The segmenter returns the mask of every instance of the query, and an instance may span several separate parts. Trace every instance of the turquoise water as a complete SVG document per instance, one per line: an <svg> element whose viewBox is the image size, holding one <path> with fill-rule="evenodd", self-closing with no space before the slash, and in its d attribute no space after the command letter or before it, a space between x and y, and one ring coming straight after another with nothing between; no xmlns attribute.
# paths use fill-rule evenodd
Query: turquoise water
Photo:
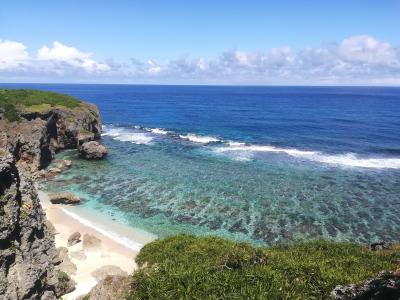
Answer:
<svg viewBox="0 0 400 300"><path fill-rule="evenodd" d="M368 169L346 168L308 164L275 155L262 161L239 161L216 155L200 146L161 140L155 144L147 145L118 141L105 136L102 141L111 151L106 161L90 162L79 159L75 151L64 152L57 157L72 159L74 167L46 184L48 190L67 190L78 194L83 199L84 205L107 215L114 220L163 236L179 232L186 232L200 234L214 234L258 244L273 244L320 237L338 240L354 240L365 242L382 239L389 240L397 239L400 226L398 214L400 189L399 172L379 169Z"/></svg>
<svg viewBox="0 0 400 300"><path fill-rule="evenodd" d="M113 220L162 236L182 232L187 232L201 235L214 234L263 245L289 242L312 238L369 242L380 240L400 240L400 88L358 87L223 87L97 85L5 85L5 87L30 87L65 93L98 104L105 126L102 141L110 150L110 154L104 161L90 162L79 159L75 151L60 153L57 158L73 159L73 167L47 183L45 189L55 191L70 190L83 198L82 209L94 212L100 220Z"/></svg>

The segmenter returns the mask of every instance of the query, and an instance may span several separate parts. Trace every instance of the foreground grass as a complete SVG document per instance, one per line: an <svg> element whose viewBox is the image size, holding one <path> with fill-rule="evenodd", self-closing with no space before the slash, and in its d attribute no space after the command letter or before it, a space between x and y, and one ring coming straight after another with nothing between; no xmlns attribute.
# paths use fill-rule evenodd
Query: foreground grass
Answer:
<svg viewBox="0 0 400 300"><path fill-rule="evenodd" d="M60 106L70 108L75 108L80 106L80 101L72 97L65 95L51 92L25 89L0 89L0 107L4 109L5 113L4 114L6 119L10 121L17 121L18 119L17 111L21 110L33 112L45 110L55 106Z"/></svg>
<svg viewBox="0 0 400 300"><path fill-rule="evenodd" d="M244 243L239 243L215 237L197 237L186 235L178 235L161 240L157 240L145 246L140 252L136 260L141 269L133 274L132 280L133 284L131 293L128 299L327 299L336 285L354 283L365 279L382 270L394 270L400 253L397 249L378 252L373 252L362 246L348 243L336 243L325 241L312 241L285 247L257 248Z"/></svg>

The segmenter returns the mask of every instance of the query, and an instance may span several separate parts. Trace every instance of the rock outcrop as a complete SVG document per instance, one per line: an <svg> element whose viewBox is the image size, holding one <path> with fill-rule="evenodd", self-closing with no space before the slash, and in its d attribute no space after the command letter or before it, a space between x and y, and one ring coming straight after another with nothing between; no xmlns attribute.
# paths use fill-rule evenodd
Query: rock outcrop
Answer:
<svg viewBox="0 0 400 300"><path fill-rule="evenodd" d="M53 204L65 204L72 205L79 204L80 202L80 198L77 196L71 193L65 192L61 192L57 193L50 193L48 194L49 198L49 201Z"/></svg>
<svg viewBox="0 0 400 300"><path fill-rule="evenodd" d="M67 245L70 246L74 245L80 242L81 240L80 241L81 235L81 233L77 232L75 232L71 234L68 239Z"/></svg>
<svg viewBox="0 0 400 300"><path fill-rule="evenodd" d="M112 276L108 276L102 280L91 290L89 294L81 298L87 300L99 300L120 299L126 299L127 293L131 288L131 282L130 277L127 276L115 275Z"/></svg>
<svg viewBox="0 0 400 300"><path fill-rule="evenodd" d="M102 145L95 141L89 141L91 142L86 142L82 144L79 148L79 153L81 157L89 160L93 160L100 159L106 156L108 152L106 148Z"/></svg>
<svg viewBox="0 0 400 300"><path fill-rule="evenodd" d="M400 278L399 274L392 272L381 272L372 278L368 279L363 282L357 284L353 284L346 286L338 286L332 291L331 295L331 299L340 300L371 300L369 299L378 300L396 300L400 299Z"/></svg>
<svg viewBox="0 0 400 300"><path fill-rule="evenodd" d="M33 112L19 111L18 114L20 121L16 122L10 122L5 119L0 112L0 148L4 148L14 156L18 166L22 170L26 173L32 174L49 165L55 153L63 149L70 149L79 148L83 143L100 138L101 134L101 122L98 110L96 106L88 103L82 102L80 107L72 109L64 107L55 107L39 112Z"/></svg>
<svg viewBox="0 0 400 300"><path fill-rule="evenodd" d="M31 180L21 175L12 156L1 152L0 157L0 299L55 299L63 294L63 286L69 283L69 278L64 276L60 283L56 265L59 261L54 242L54 236L46 224L46 218L41 206L35 189Z"/></svg>
<svg viewBox="0 0 400 300"><path fill-rule="evenodd" d="M83 239L83 249L86 250L95 250L101 247L101 240L95 236L90 234L84 234Z"/></svg>
<svg viewBox="0 0 400 300"><path fill-rule="evenodd" d="M31 112L28 108L15 106L18 121L9 121L5 116L5 109L0 109L0 300L29 299L55 299L74 289L75 284L60 267L64 265L73 268L65 257L62 259L55 247L54 238L54 228L49 227L43 210L41 206L32 180L57 174L71 165L71 161L64 161L56 165L54 169L47 173L43 169L49 165L56 152L65 149L77 149L85 142L101 138L101 123L97 106L82 102L77 106L71 109L60 105L55 106L47 105L35 112Z"/></svg>

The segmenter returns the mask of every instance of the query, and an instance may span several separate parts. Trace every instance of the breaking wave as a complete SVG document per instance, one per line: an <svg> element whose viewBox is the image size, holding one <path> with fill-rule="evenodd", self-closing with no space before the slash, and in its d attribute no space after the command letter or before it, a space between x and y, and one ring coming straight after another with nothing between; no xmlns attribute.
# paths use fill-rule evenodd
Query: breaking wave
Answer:
<svg viewBox="0 0 400 300"><path fill-rule="evenodd" d="M400 158L367 157L365 158L353 153L337 154L326 154L316 151L305 151L292 148L282 148L266 145L258 145L232 144L229 146L224 146L213 148L213 151L217 153L225 153L238 160L250 160L255 154L264 152L275 153L283 153L293 157L329 164L352 167L371 168L383 168L400 169Z"/></svg>

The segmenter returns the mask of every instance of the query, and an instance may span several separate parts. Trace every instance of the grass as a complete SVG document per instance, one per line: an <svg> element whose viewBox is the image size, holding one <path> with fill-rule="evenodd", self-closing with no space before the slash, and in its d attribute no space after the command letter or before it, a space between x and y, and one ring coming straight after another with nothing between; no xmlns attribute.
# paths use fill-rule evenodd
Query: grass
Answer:
<svg viewBox="0 0 400 300"><path fill-rule="evenodd" d="M349 243L337 243L326 241L311 241L289 246L266 248L257 248L244 243L240 243L215 237L196 237L188 235L179 235L155 241L143 247L136 259L137 264L142 268L132 275L132 290L128 299L327 299L336 285L355 283L365 279L382 270L394 270L400 255L399 248L377 252L373 252L363 246Z"/></svg>
<svg viewBox="0 0 400 300"><path fill-rule="evenodd" d="M25 89L0 89L0 107L3 108L5 118L10 121L18 121L18 116L17 111L22 110L30 112L42 111L57 106L66 107L72 109L80 106L80 101L72 97L65 95L51 92Z"/></svg>

